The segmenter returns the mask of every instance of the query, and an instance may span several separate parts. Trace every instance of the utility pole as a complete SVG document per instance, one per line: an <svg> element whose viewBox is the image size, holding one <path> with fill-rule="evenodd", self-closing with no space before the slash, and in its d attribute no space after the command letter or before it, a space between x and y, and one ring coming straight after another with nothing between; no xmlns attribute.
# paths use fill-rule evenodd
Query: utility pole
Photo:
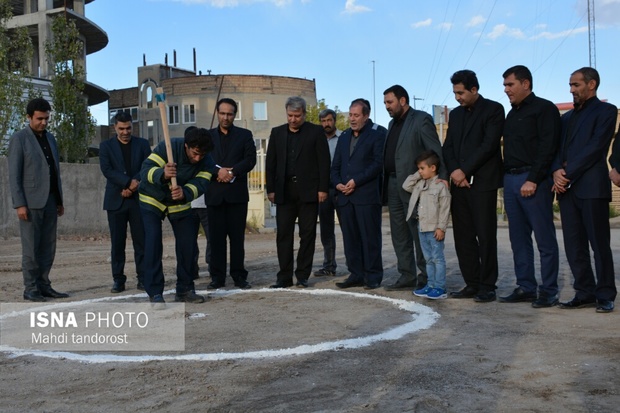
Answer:
<svg viewBox="0 0 620 413"><path fill-rule="evenodd" d="M376 116L377 110L376 106L375 85L375 60L372 60L371 63L372 63L373 75L372 79L373 99L373 107L375 108L375 112L373 112L373 122L376 123Z"/></svg>
<svg viewBox="0 0 620 413"><path fill-rule="evenodd" d="M417 98L414 94L413 99L413 106L415 110L416 108L416 101L422 101L425 99L421 98Z"/></svg>
<svg viewBox="0 0 620 413"><path fill-rule="evenodd" d="M588 0L588 23L589 45L589 64L591 68L596 68L596 56L595 33L595 21L594 4L594 0Z"/></svg>

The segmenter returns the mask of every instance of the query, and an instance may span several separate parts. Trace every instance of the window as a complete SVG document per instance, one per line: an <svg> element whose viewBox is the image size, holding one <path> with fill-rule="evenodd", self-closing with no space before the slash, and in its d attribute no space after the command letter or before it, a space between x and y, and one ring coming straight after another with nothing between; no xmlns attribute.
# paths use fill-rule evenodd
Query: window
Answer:
<svg viewBox="0 0 620 413"><path fill-rule="evenodd" d="M148 121L147 122L147 138L151 147L155 145L158 142L154 142L154 121L150 120Z"/></svg>
<svg viewBox="0 0 620 413"><path fill-rule="evenodd" d="M236 115L235 120L241 120L242 116L241 115L241 103L240 101L236 101L237 105L237 111Z"/></svg>
<svg viewBox="0 0 620 413"><path fill-rule="evenodd" d="M149 86L147 86L146 91L146 104L147 108L153 108L153 100L154 96L153 92L153 88Z"/></svg>
<svg viewBox="0 0 620 413"><path fill-rule="evenodd" d="M258 151L266 151L267 147L267 139L265 138L254 138L256 149Z"/></svg>
<svg viewBox="0 0 620 413"><path fill-rule="evenodd" d="M267 102L265 101L255 101L253 104L253 119L256 120L266 120L268 119L267 114Z"/></svg>
<svg viewBox="0 0 620 413"><path fill-rule="evenodd" d="M194 104L185 104L183 107L183 122L186 123L196 123L196 119L195 106Z"/></svg>
<svg viewBox="0 0 620 413"><path fill-rule="evenodd" d="M169 124L179 124L179 107L178 105L168 106L168 120Z"/></svg>

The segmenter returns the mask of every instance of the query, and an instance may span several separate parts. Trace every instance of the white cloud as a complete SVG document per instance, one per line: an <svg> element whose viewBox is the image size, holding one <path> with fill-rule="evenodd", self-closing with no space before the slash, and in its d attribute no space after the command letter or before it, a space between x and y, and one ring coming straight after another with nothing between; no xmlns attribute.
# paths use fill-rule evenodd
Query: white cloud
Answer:
<svg viewBox="0 0 620 413"><path fill-rule="evenodd" d="M504 24L499 24L494 26L492 31L486 36L489 38L494 40L504 36L516 38L520 39L525 38L524 34L520 29L516 28L511 28Z"/></svg>
<svg viewBox="0 0 620 413"><path fill-rule="evenodd" d="M550 40L567 37L581 33L588 32L588 27L584 26L575 29L567 30L560 32L554 33L546 31L530 37L531 40L536 40L541 38Z"/></svg>
<svg viewBox="0 0 620 413"><path fill-rule="evenodd" d="M453 26L453 24L451 23L446 22L438 24L438 28L449 31Z"/></svg>
<svg viewBox="0 0 620 413"><path fill-rule="evenodd" d="M344 13L353 14L358 13L367 12L371 11L371 9L365 6L355 4L357 0L346 0Z"/></svg>
<svg viewBox="0 0 620 413"><path fill-rule="evenodd" d="M475 27L486 22L486 18L480 15L478 15L473 17L472 17L468 23L467 22L466 27Z"/></svg>
<svg viewBox="0 0 620 413"><path fill-rule="evenodd" d="M616 26L620 25L620 0L597 0L594 7L596 26ZM576 5L577 12L580 14L586 13L587 9L587 1L579 1Z"/></svg>
<svg viewBox="0 0 620 413"><path fill-rule="evenodd" d="M431 25L432 24L432 20L433 19L429 18L428 19L414 23L411 24L411 27L414 28L427 27Z"/></svg>

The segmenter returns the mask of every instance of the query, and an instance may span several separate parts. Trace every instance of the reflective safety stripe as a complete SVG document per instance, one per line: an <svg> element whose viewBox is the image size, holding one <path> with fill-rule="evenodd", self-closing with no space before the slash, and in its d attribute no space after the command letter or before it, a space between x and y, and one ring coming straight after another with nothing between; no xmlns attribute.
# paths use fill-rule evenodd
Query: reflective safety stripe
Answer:
<svg viewBox="0 0 620 413"><path fill-rule="evenodd" d="M185 184L185 188L190 189L188 190L192 191L193 197L194 199L198 198L198 188L196 188L196 185L189 184Z"/></svg>
<svg viewBox="0 0 620 413"><path fill-rule="evenodd" d="M191 209L191 203L185 203L187 204L169 206L168 209L170 214L177 213L187 210Z"/></svg>
<svg viewBox="0 0 620 413"><path fill-rule="evenodd" d="M153 206L157 208L161 211L163 212L165 211L167 207L163 204L155 199L142 193L139 194L139 199L140 201Z"/></svg>
<svg viewBox="0 0 620 413"><path fill-rule="evenodd" d="M195 176L198 178L202 178L207 180L210 181L212 177L212 175L210 172L202 171Z"/></svg>
<svg viewBox="0 0 620 413"><path fill-rule="evenodd" d="M155 172L162 168L157 167L153 167L148 171L147 176L147 181L150 183L154 183L154 179L153 177Z"/></svg>
<svg viewBox="0 0 620 413"><path fill-rule="evenodd" d="M161 167L163 168L164 167L166 163L165 160L155 153L151 153L148 157L147 159L150 159Z"/></svg>

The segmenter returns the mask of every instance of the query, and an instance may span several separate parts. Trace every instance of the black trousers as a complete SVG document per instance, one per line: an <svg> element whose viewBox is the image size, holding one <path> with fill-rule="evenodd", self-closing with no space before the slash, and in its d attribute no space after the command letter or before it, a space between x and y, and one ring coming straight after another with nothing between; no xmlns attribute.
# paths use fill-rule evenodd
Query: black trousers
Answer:
<svg viewBox="0 0 620 413"><path fill-rule="evenodd" d="M244 266L244 258L245 254L244 245L248 203L229 203L225 202L216 206L209 205L207 209L207 214L209 222L209 241L211 246L210 271L213 282L220 284L225 284L227 265L227 247L229 241L230 243L230 274L235 284L246 281L248 273Z"/></svg>
<svg viewBox="0 0 620 413"><path fill-rule="evenodd" d="M498 277L497 238L497 218L496 214L497 190L487 191L474 191L468 188L461 188L453 185L451 189L451 209L455 247L459 263L460 270L466 285L484 291L495 291Z"/></svg>
<svg viewBox="0 0 620 413"><path fill-rule="evenodd" d="M301 190L296 182L288 181L285 185L285 202L277 205L276 214L277 234L276 241L278 258L280 269L277 275L277 282L291 285L294 272L297 280L307 280L310 276L315 248L317 218L318 214L318 200L314 202L301 202L299 195ZM294 236L296 219L299 227L299 248L297 256L297 267L294 271Z"/></svg>
<svg viewBox="0 0 620 413"><path fill-rule="evenodd" d="M608 200L602 199L580 199L570 190L559 199L566 256L574 278L574 287L577 298L585 300L595 298L599 300L614 301L617 294L613 258L610 246L609 204ZM590 246L593 253L596 275L595 279L590 256Z"/></svg>
<svg viewBox="0 0 620 413"><path fill-rule="evenodd" d="M124 200L121 207L117 210L111 211L107 211L111 240L111 265L113 278L115 282L125 283L127 278L124 272L126 257L125 251L126 247L127 227L129 223L132 240L134 253L134 259L138 281L143 282L144 274L144 227L138 200L136 196Z"/></svg>

